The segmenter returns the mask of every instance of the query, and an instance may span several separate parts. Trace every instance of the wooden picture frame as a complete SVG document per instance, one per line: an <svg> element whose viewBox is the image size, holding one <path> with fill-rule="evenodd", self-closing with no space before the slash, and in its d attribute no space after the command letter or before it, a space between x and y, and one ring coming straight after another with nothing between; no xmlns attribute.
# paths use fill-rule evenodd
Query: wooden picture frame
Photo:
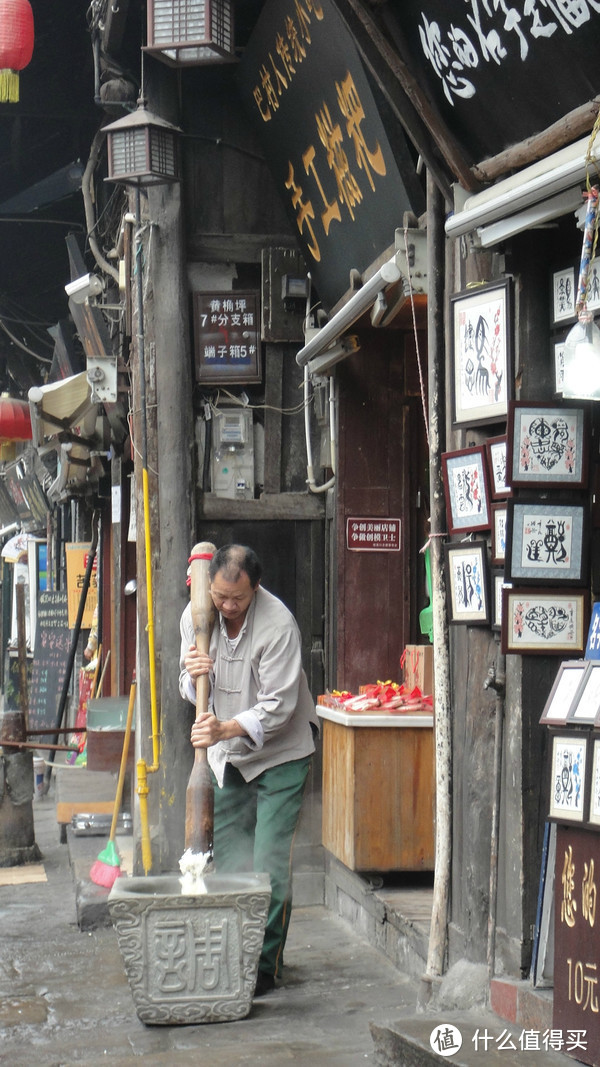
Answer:
<svg viewBox="0 0 600 1067"><path fill-rule="evenodd" d="M596 725L600 722L600 660L584 660L585 670L579 686L575 694L569 711L568 720L569 724L587 725L591 726Z"/></svg>
<svg viewBox="0 0 600 1067"><path fill-rule="evenodd" d="M507 503L492 503L491 508L491 564L498 566L504 565L506 554L507 516Z"/></svg>
<svg viewBox="0 0 600 1067"><path fill-rule="evenodd" d="M588 750L588 735L583 733L560 734L553 735L551 765L550 796L549 818L561 822L565 821L583 823L585 815L586 795L586 777Z"/></svg>
<svg viewBox="0 0 600 1067"><path fill-rule="evenodd" d="M487 468L484 446L474 446L442 455L442 470L446 501L448 530L450 534L490 529L491 520L490 503Z"/></svg>
<svg viewBox="0 0 600 1067"><path fill-rule="evenodd" d="M589 612L589 593L585 590L544 589L506 586L503 591L501 645L503 653L528 654L567 655L574 656L583 652L587 636L587 620Z"/></svg>
<svg viewBox="0 0 600 1067"><path fill-rule="evenodd" d="M501 500L512 496L512 489L507 479L507 434L495 437L488 438L485 443L488 465L490 493L492 500Z"/></svg>
<svg viewBox="0 0 600 1067"><path fill-rule="evenodd" d="M456 294L450 298L452 355L454 394L454 426L475 425L501 421L507 414L510 384L512 377L512 279L504 280Z"/></svg>
<svg viewBox="0 0 600 1067"><path fill-rule="evenodd" d="M587 670L587 663L583 660L563 661L559 666L554 682L539 722L545 725L562 726L566 724L575 696L579 689Z"/></svg>
<svg viewBox="0 0 600 1067"><path fill-rule="evenodd" d="M504 571L498 568L492 568L491 573L490 591L491 605L491 629L496 632L501 632L502 616L502 592L505 584Z"/></svg>
<svg viewBox="0 0 600 1067"><path fill-rule="evenodd" d="M585 584L588 568L587 535L587 509L581 504L556 504L551 500L540 502L539 498L535 500L509 500L507 510L507 527L505 572L507 581L523 585L546 585L558 583L562 586L575 586Z"/></svg>
<svg viewBox="0 0 600 1067"><path fill-rule="evenodd" d="M571 404L549 404L521 401L512 401L509 406L507 434L507 476L512 488L526 487L585 488L588 476L589 422L588 412L582 407Z"/></svg>
<svg viewBox="0 0 600 1067"><path fill-rule="evenodd" d="M552 323L555 324L576 319L576 306L577 286L575 276L575 268L571 266L554 272L552 276Z"/></svg>
<svg viewBox="0 0 600 1067"><path fill-rule="evenodd" d="M449 596L448 602L449 620L450 624L489 625L490 619L489 582L487 560L487 542L470 540L465 542L444 544L447 588Z"/></svg>

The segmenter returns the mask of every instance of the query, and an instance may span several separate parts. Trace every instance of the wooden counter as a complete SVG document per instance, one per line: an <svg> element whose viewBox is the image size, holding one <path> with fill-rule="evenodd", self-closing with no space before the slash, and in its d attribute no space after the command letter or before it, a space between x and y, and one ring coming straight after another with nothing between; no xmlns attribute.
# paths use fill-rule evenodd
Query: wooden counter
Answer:
<svg viewBox="0 0 600 1067"><path fill-rule="evenodd" d="M353 871L428 871L434 869L434 792L435 786L433 716L429 714L383 714L349 713L318 706L317 711L323 726L323 846Z"/></svg>

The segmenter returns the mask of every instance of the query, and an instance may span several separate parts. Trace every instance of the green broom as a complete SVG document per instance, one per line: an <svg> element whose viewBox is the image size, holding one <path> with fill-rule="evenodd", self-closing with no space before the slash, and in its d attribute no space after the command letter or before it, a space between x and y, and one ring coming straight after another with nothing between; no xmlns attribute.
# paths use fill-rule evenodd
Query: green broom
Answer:
<svg viewBox="0 0 600 1067"><path fill-rule="evenodd" d="M134 679L131 685L125 733L119 774L109 838L106 846L99 854L90 871L90 879L96 884L110 889L120 874L120 859L115 841L117 822L121 803L130 739L135 701L136 683Z"/></svg>

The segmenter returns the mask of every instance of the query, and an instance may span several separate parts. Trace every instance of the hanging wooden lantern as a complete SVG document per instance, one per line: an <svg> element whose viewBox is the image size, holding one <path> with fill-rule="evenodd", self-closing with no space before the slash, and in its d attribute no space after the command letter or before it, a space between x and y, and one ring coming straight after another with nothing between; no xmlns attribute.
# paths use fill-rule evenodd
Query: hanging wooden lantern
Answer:
<svg viewBox="0 0 600 1067"><path fill-rule="evenodd" d="M149 52L167 64L175 67L196 66L235 61L234 46L233 12L231 0L148 0L147 16L148 34L148 43L144 50Z"/></svg>
<svg viewBox="0 0 600 1067"><path fill-rule="evenodd" d="M179 180L179 165L177 143L178 128L148 111L141 99L136 111L104 127L107 134L108 181L141 187L171 182Z"/></svg>
<svg viewBox="0 0 600 1067"><path fill-rule="evenodd" d="M19 71L25 68L32 59L34 40L34 24L32 8L28 0L0 0L0 102L16 103L19 99Z"/></svg>

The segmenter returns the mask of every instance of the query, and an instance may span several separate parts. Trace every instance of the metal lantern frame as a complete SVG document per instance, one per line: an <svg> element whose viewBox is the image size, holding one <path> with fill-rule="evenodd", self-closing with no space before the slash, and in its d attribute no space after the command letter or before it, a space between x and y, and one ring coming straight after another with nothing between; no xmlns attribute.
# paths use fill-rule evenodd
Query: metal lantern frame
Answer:
<svg viewBox="0 0 600 1067"><path fill-rule="evenodd" d="M178 140L179 128L151 113L141 104L136 111L106 126L108 166L108 181L141 187L146 187L179 180L179 163Z"/></svg>
<svg viewBox="0 0 600 1067"><path fill-rule="evenodd" d="M236 61L234 50L234 21L232 0L148 0L147 15L147 45L143 49L168 65L175 67L198 66Z"/></svg>

